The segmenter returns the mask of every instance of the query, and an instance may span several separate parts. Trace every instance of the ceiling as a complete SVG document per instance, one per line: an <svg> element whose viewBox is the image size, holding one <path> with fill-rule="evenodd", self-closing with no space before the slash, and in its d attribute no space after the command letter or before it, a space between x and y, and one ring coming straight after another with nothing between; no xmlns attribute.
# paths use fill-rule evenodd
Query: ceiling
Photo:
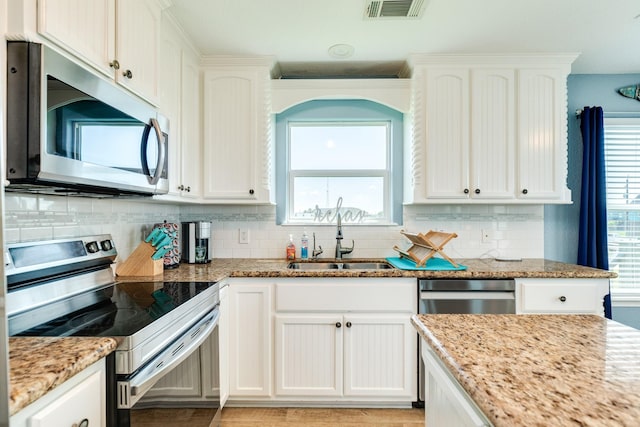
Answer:
<svg viewBox="0 0 640 427"><path fill-rule="evenodd" d="M397 18L363 19L367 0L170 0L170 11L203 55L272 56L285 77L370 77L395 76L410 54L555 53L580 53L571 70L575 74L613 74L640 73L640 0L424 0L426 5L419 19ZM329 56L329 46L346 43L355 49L351 57L342 59Z"/></svg>

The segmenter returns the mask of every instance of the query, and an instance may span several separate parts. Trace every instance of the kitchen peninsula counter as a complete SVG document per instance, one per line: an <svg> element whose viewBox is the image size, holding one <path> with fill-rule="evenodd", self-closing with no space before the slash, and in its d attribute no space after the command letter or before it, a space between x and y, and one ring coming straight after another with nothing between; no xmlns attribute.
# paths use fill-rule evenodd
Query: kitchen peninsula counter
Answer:
<svg viewBox="0 0 640 427"><path fill-rule="evenodd" d="M421 271L392 269L372 270L299 270L287 268L289 261L277 259L232 259L218 258L207 264L181 264L178 268L164 271L163 280L174 281L218 281L228 277L405 277L428 278L468 278L491 279L528 278L608 278L617 277L614 272L542 259L526 259L516 262L497 261L493 258L469 259L460 259L454 260L467 268L466 270L450 271ZM385 259L345 259L339 262L381 262ZM335 260L327 258L316 262L337 262ZM297 259L296 262L306 262Z"/></svg>
<svg viewBox="0 0 640 427"><path fill-rule="evenodd" d="M422 338L484 414L496 427L520 425L534 426L637 426L640 419L640 331L613 321L594 315L484 315L436 314L413 316L412 321Z"/></svg>
<svg viewBox="0 0 640 427"><path fill-rule="evenodd" d="M99 360L105 357L116 349L117 341L113 338L99 338L71 337L63 338L41 337L9 337L9 368L10 380L9 413L13 415L37 399Z"/></svg>

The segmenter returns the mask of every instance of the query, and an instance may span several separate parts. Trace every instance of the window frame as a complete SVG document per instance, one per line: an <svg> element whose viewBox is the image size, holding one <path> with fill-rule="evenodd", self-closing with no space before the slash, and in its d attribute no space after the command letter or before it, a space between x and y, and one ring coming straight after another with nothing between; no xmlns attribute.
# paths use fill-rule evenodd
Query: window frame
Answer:
<svg viewBox="0 0 640 427"><path fill-rule="evenodd" d="M612 256L612 233L610 229L610 222L614 212L618 214L623 214L631 212L640 215L640 203L633 209L625 209L625 206L633 207L633 204L625 203L610 203L610 177L609 160L607 156L609 140L608 135L608 131L612 126L637 128L637 136L640 141L640 117L604 117L604 124L605 162L607 173L606 179L607 183L607 222L608 229L607 233L609 238L608 252L610 267L614 258ZM612 299L616 301L634 301L640 303L640 281L633 287L628 288L615 286L616 278L611 278L611 291ZM632 258L638 260L640 265L640 245L636 257ZM637 149L640 154L640 144ZM637 175L640 177L640 171Z"/></svg>
<svg viewBox="0 0 640 427"><path fill-rule="evenodd" d="M293 218L293 179L301 176L370 177L382 176L384 181L383 201L386 213L385 217L374 221L349 222L350 225L402 225L402 217L403 175L402 171L404 118L402 113L394 109L373 101L346 99L337 99L333 100L312 100L294 106L276 115L276 223L280 225L309 225L318 226L335 224L335 220L319 222ZM379 169L366 169L344 170L334 169L310 170L304 169L305 173L292 173L290 162L291 125L329 125L342 123L355 125L372 124L384 124L387 128L386 160L387 166L382 175Z"/></svg>

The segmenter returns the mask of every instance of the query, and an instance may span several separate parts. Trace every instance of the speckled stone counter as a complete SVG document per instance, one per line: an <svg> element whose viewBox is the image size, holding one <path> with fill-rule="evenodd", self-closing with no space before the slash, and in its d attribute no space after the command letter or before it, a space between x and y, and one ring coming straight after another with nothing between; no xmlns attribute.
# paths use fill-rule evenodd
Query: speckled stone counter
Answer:
<svg viewBox="0 0 640 427"><path fill-rule="evenodd" d="M605 278L616 277L615 273L597 269L542 259L525 259L519 262L507 262L497 261L492 258L484 259L457 259L456 261L468 268L463 271L415 271L394 269L374 270L296 270L287 268L288 261L278 259L214 259L208 264L181 264L178 268L164 271L163 280L176 281L217 281L227 277L407 277L430 278L582 278ZM358 261L379 262L383 259L345 259L341 262ZM318 260L324 262L334 262L334 259L325 258ZM123 281L129 278L118 278Z"/></svg>
<svg viewBox="0 0 640 427"><path fill-rule="evenodd" d="M112 338L50 338L28 337L9 337L10 398L9 407L11 416L68 379L115 350L118 342Z"/></svg>
<svg viewBox="0 0 640 427"><path fill-rule="evenodd" d="M417 315L411 319L419 333L435 352L474 401L495 426L640 426L640 331L601 317L589 315L442 315Z"/></svg>

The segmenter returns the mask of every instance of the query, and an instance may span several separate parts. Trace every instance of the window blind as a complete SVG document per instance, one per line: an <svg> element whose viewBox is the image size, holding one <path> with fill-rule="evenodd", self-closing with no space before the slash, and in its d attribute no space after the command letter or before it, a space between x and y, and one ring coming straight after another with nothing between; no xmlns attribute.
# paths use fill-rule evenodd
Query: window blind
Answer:
<svg viewBox="0 0 640 427"><path fill-rule="evenodd" d="M609 252L609 263L610 269L618 273L618 278L610 280L613 293L640 293L640 118L613 119L608 117L605 121L605 154L607 190L607 209Z"/></svg>

